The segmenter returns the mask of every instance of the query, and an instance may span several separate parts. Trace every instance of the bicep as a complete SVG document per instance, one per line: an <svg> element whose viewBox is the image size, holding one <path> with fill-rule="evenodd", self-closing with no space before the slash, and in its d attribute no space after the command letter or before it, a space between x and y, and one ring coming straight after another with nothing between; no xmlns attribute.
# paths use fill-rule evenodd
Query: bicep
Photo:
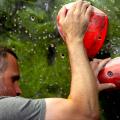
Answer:
<svg viewBox="0 0 120 120"><path fill-rule="evenodd" d="M46 109L45 120L79 120L77 119L81 120L85 120L82 118L84 117L79 110L78 107L74 106L74 105L71 100L67 99L57 98L47 98L49 99L45 99L46 103Z"/></svg>

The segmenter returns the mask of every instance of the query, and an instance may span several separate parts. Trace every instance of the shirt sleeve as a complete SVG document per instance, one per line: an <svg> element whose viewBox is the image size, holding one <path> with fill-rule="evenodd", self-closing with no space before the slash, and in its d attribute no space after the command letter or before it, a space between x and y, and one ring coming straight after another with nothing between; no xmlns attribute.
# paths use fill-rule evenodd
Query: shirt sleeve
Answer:
<svg viewBox="0 0 120 120"><path fill-rule="evenodd" d="M0 120L43 120L45 119L45 115L46 107L45 99L28 99L20 97L5 97L7 98L0 99Z"/></svg>

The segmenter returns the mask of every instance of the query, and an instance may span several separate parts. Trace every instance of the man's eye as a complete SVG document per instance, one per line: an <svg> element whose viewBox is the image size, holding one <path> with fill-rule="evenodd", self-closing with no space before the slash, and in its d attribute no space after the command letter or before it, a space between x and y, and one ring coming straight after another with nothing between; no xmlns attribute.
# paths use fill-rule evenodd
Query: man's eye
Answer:
<svg viewBox="0 0 120 120"><path fill-rule="evenodd" d="M16 80L14 79L12 79L13 84Z"/></svg>
<svg viewBox="0 0 120 120"><path fill-rule="evenodd" d="M12 82L18 81L20 78L19 76L13 76L12 78Z"/></svg>

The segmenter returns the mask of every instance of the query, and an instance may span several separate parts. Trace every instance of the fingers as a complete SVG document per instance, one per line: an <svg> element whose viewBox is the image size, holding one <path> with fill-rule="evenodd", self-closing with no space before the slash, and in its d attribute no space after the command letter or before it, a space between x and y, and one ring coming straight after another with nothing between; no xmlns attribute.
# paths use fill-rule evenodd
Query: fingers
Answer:
<svg viewBox="0 0 120 120"><path fill-rule="evenodd" d="M94 58L93 61L90 61L91 67L92 65L93 71L95 69L96 70L97 69L100 62L104 60L102 59L98 59Z"/></svg>
<svg viewBox="0 0 120 120"><path fill-rule="evenodd" d="M77 2L75 2L71 7L68 12L67 15L68 16L72 16L70 15L74 13L72 12L74 12L76 8Z"/></svg>
<svg viewBox="0 0 120 120"><path fill-rule="evenodd" d="M84 1L84 3L82 5L81 9L81 13L85 14L90 5L90 2Z"/></svg>
<svg viewBox="0 0 120 120"><path fill-rule="evenodd" d="M81 14L81 10L83 3L83 1L81 1L83 0L79 1L75 4L77 4L76 7L75 13Z"/></svg>
<svg viewBox="0 0 120 120"><path fill-rule="evenodd" d="M115 88L116 87L115 84L111 83L102 83L104 84L99 84L98 87L99 92L103 90L108 89Z"/></svg>
<svg viewBox="0 0 120 120"><path fill-rule="evenodd" d="M98 72L111 60L111 58L108 58L103 60L99 63L98 68Z"/></svg>
<svg viewBox="0 0 120 120"><path fill-rule="evenodd" d="M59 12L57 17L57 21L65 19L65 18L67 11L66 7L64 5Z"/></svg>
<svg viewBox="0 0 120 120"><path fill-rule="evenodd" d="M100 69L104 67L111 59L112 58L107 58L103 60L102 60L99 64L98 68Z"/></svg>
<svg viewBox="0 0 120 120"><path fill-rule="evenodd" d="M90 20L91 15L93 10L93 7L90 5L89 5L86 11L85 15L88 20Z"/></svg>
<svg viewBox="0 0 120 120"><path fill-rule="evenodd" d="M106 63L112 59L110 58L102 59L98 59L94 58L92 62L91 60L91 64L98 64L102 63L103 65L104 61Z"/></svg>
<svg viewBox="0 0 120 120"><path fill-rule="evenodd" d="M86 12L88 8L89 8L89 9L86 16L88 17L89 16L92 9L93 8L88 6L92 6L90 4L90 2L80 0L76 2L72 5L72 6L70 10L69 10L67 14L70 15L68 14L73 14L73 13L78 15L78 16L82 14L85 15Z"/></svg>
<svg viewBox="0 0 120 120"><path fill-rule="evenodd" d="M86 16L84 16L88 18L86 19L91 18L89 16L91 15L92 7L90 4L90 2L84 1L79 1L76 6L76 11L74 11L80 15L83 14L81 15L85 15L86 14ZM87 14L85 13L87 12ZM91 6L91 7L90 8L90 6ZM88 10L88 8L89 8L89 9Z"/></svg>
<svg viewBox="0 0 120 120"><path fill-rule="evenodd" d="M103 60L101 59L92 59L94 60L90 62L90 64L92 68L92 70L93 70L95 75L97 76L101 69L105 67L104 66L111 60L111 58L107 58Z"/></svg>
<svg viewBox="0 0 120 120"><path fill-rule="evenodd" d="M92 62L98 62L98 63L102 61L104 59L98 59L94 58Z"/></svg>
<svg viewBox="0 0 120 120"><path fill-rule="evenodd" d="M94 57L93 62L100 62L104 60L105 59L99 59L95 58ZM108 59L112 59L110 58L105 58Z"/></svg>

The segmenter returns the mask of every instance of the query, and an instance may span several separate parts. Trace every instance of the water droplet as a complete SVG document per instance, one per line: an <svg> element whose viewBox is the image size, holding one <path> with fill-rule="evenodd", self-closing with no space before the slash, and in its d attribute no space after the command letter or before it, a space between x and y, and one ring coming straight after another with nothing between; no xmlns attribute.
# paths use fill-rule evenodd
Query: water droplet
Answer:
<svg viewBox="0 0 120 120"><path fill-rule="evenodd" d="M53 49L55 46L54 44L50 44L50 45Z"/></svg>
<svg viewBox="0 0 120 120"><path fill-rule="evenodd" d="M22 20L19 20L19 24L22 24Z"/></svg>
<svg viewBox="0 0 120 120"><path fill-rule="evenodd" d="M47 32L43 31L43 35L44 34Z"/></svg>
<svg viewBox="0 0 120 120"><path fill-rule="evenodd" d="M22 25L19 25L20 30L22 27Z"/></svg>
<svg viewBox="0 0 120 120"><path fill-rule="evenodd" d="M17 9L16 14L19 14L19 10L18 11Z"/></svg>
<svg viewBox="0 0 120 120"><path fill-rule="evenodd" d="M62 52L62 54L60 54L60 56L63 60L65 57L65 56Z"/></svg>
<svg viewBox="0 0 120 120"><path fill-rule="evenodd" d="M120 118L117 114L116 118L119 119Z"/></svg>
<svg viewBox="0 0 120 120"><path fill-rule="evenodd" d="M111 0L112 3L115 3L115 0Z"/></svg>
<svg viewBox="0 0 120 120"><path fill-rule="evenodd" d="M14 24L14 27L16 27L16 24Z"/></svg>
<svg viewBox="0 0 120 120"><path fill-rule="evenodd" d="M31 51L33 52L34 50L32 47Z"/></svg>
<svg viewBox="0 0 120 120"><path fill-rule="evenodd" d="M33 51L34 54L36 54L36 51Z"/></svg>
<svg viewBox="0 0 120 120"><path fill-rule="evenodd" d="M55 10L57 7L58 6L54 6Z"/></svg>
<svg viewBox="0 0 120 120"><path fill-rule="evenodd" d="M36 45L38 44L34 44L34 47L38 46Z"/></svg>
<svg viewBox="0 0 120 120"><path fill-rule="evenodd" d="M18 31L18 33L21 33L21 31Z"/></svg>
<svg viewBox="0 0 120 120"><path fill-rule="evenodd" d="M15 17L14 22L16 22L17 21Z"/></svg>
<svg viewBox="0 0 120 120"><path fill-rule="evenodd" d="M52 35L51 34L47 35L50 37L48 38L52 38Z"/></svg>
<svg viewBox="0 0 120 120"><path fill-rule="evenodd" d="M28 30L25 30L25 33L28 33Z"/></svg>
<svg viewBox="0 0 120 120"><path fill-rule="evenodd" d="M30 39L32 36L32 34L30 32L29 35Z"/></svg>
<svg viewBox="0 0 120 120"><path fill-rule="evenodd" d="M41 38L39 35L38 39L40 40Z"/></svg>
<svg viewBox="0 0 120 120"><path fill-rule="evenodd" d="M14 30L15 34L17 31L18 30Z"/></svg>
<svg viewBox="0 0 120 120"><path fill-rule="evenodd" d="M113 51L114 56L115 55L119 52L115 50L116 51Z"/></svg>
<svg viewBox="0 0 120 120"><path fill-rule="evenodd" d="M20 20L20 17L16 18L19 20Z"/></svg>
<svg viewBox="0 0 120 120"><path fill-rule="evenodd" d="M12 12L10 12L10 16L12 16Z"/></svg>
<svg viewBox="0 0 120 120"><path fill-rule="evenodd" d="M24 9L27 7L24 5L23 8Z"/></svg>
<svg viewBox="0 0 120 120"><path fill-rule="evenodd" d="M49 4L47 2L43 5L45 5L45 9L47 12L49 8Z"/></svg>
<svg viewBox="0 0 120 120"><path fill-rule="evenodd" d="M35 21L35 17L33 16L30 17L31 21Z"/></svg>
<svg viewBox="0 0 120 120"><path fill-rule="evenodd" d="M47 38L44 36L43 39L44 40Z"/></svg>
<svg viewBox="0 0 120 120"><path fill-rule="evenodd" d="M109 12L112 10L108 9L106 10Z"/></svg>

